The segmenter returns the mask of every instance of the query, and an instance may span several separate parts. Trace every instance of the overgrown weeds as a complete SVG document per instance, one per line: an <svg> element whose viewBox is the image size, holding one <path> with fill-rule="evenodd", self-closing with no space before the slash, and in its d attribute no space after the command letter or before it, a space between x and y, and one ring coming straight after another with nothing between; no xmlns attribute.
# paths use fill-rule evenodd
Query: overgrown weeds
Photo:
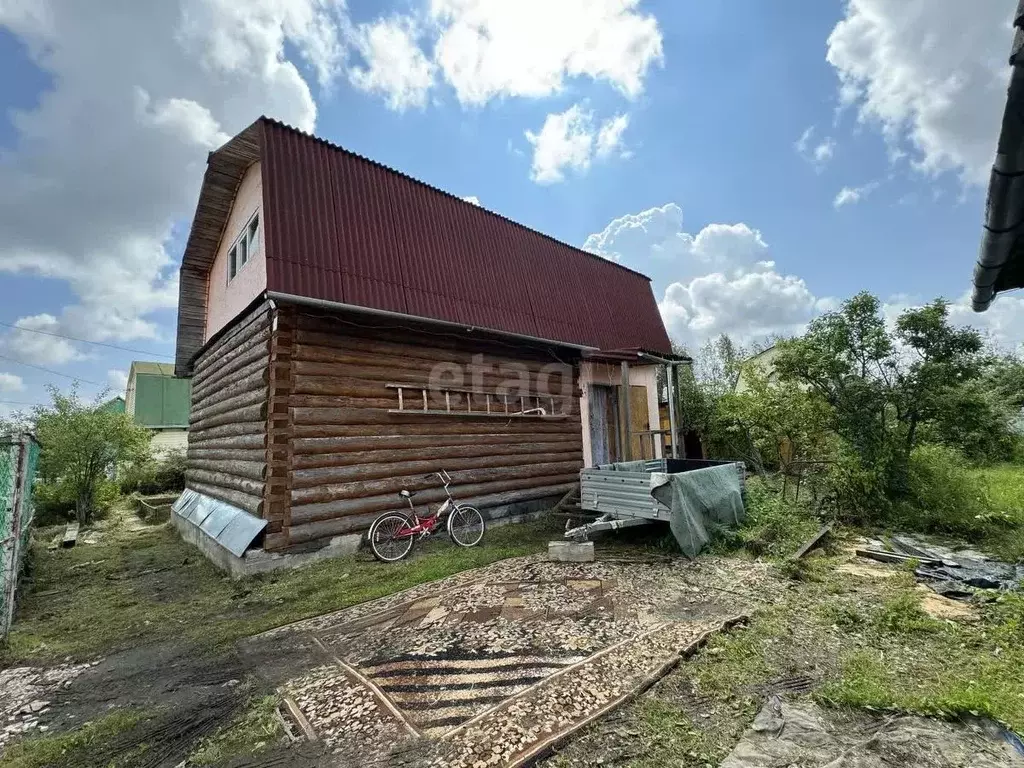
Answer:
<svg viewBox="0 0 1024 768"><path fill-rule="evenodd" d="M276 713L280 702L277 696L270 695L254 699L234 722L200 743L192 753L187 764L191 766L204 766L218 764L229 758L258 754L282 739L283 731Z"/></svg>
<svg viewBox="0 0 1024 768"><path fill-rule="evenodd" d="M747 483L746 494L746 521L737 529L718 532L716 544L718 551L728 551L741 548L754 556L763 556L773 559L785 558L793 554L803 542L815 533L821 524L808 506L789 502L783 497L779 484L770 478L750 478Z"/></svg>
<svg viewBox="0 0 1024 768"><path fill-rule="evenodd" d="M130 768L145 750L145 746L111 760L99 757L104 751L105 743L137 726L147 717L146 713L135 710L116 710L98 719L87 723L76 730L60 734L25 739L9 746L0 758L0 768L52 768L59 765L68 768L91 768L101 764L106 768Z"/></svg>

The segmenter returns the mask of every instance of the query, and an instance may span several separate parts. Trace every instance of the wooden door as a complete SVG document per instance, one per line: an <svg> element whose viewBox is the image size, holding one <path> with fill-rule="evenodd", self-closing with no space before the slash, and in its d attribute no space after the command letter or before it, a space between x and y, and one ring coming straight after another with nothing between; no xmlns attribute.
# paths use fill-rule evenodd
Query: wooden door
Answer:
<svg viewBox="0 0 1024 768"><path fill-rule="evenodd" d="M600 385L590 385L588 411L592 461L594 465L598 465L618 461L617 408L615 392L612 387Z"/></svg>
<svg viewBox="0 0 1024 768"><path fill-rule="evenodd" d="M648 459L654 458L652 439L650 435L642 436L638 433L651 431L648 403L648 391L646 386L638 385L631 385L629 389L630 409L631 460Z"/></svg>

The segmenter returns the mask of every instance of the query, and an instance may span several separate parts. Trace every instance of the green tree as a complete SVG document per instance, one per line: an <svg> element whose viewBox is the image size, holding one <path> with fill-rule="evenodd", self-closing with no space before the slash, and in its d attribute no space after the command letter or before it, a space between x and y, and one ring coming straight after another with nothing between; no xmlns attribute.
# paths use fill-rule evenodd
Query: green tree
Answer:
<svg viewBox="0 0 1024 768"><path fill-rule="evenodd" d="M947 302L941 298L921 308L905 311L896 321L895 335L906 351L899 363L893 366L895 374L893 389L897 420L903 427L904 452L907 457L916 445L920 424L948 413L951 393L958 391L981 375L985 362L982 354L983 344L980 334L972 328L953 328L949 323Z"/></svg>
<svg viewBox="0 0 1024 768"><path fill-rule="evenodd" d="M774 368L780 381L790 381L821 397L832 409L831 428L867 461L876 463L886 458L892 429L892 390L898 365L898 356L885 324L878 299L867 293L861 293L844 303L838 311L825 314L812 321L803 337L779 343Z"/></svg>
<svg viewBox="0 0 1024 768"><path fill-rule="evenodd" d="M1001 403L1015 413L1019 413L1024 407L1024 360L1014 355L1002 354L992 358L982 377L982 385Z"/></svg>
<svg viewBox="0 0 1024 768"><path fill-rule="evenodd" d="M887 325L878 298L864 292L845 302L839 310L815 319L801 338L782 343L774 364L780 380L794 382L822 398L831 407L830 427L846 446L837 454L837 465L845 480L837 479L837 485L848 486L850 500L874 483L879 490L868 495L881 505L909 492L907 474L911 453L925 439L938 439L977 457L1005 450L999 446L1007 433L1007 415L992 408L992 401L977 384L992 359L984 354L981 336L972 328L956 328L949 323L949 304L941 299L902 313L891 327Z"/></svg>
<svg viewBox="0 0 1024 768"><path fill-rule="evenodd" d="M97 493L104 479L124 463L148 458L149 431L131 421L131 417L83 403L74 389L67 395L51 387L52 406L36 407L32 416L34 431L42 446L39 469L41 477L64 484L74 501L77 520L84 525L91 520L95 511Z"/></svg>
<svg viewBox="0 0 1024 768"><path fill-rule="evenodd" d="M709 455L737 457L744 454L736 452L734 444L735 435L721 432L722 424L717 418L721 398L734 390L742 362L747 355L747 350L733 341L728 335L723 335L706 343L694 354L692 365L680 367L676 384L677 411L680 425L697 433L705 450ZM672 350L678 354L687 354L686 350L677 344Z"/></svg>
<svg viewBox="0 0 1024 768"><path fill-rule="evenodd" d="M726 394L720 400L717 415L718 433L731 437L731 455L743 458L762 474L767 469L777 469L786 474L793 474L799 465L826 455L828 448L828 429L831 411L822 398L791 382L769 382L765 373L752 366L746 373L744 392Z"/></svg>

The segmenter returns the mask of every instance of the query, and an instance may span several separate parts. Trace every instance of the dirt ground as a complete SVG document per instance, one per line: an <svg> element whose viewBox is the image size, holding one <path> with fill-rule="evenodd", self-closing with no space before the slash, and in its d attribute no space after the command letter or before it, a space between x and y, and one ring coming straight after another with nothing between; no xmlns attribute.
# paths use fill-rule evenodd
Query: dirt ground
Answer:
<svg viewBox="0 0 1024 768"><path fill-rule="evenodd" d="M666 557L656 541L611 537L598 543L599 562L575 565L547 563L538 551L551 532L527 528L495 533L488 546L464 562L452 547L426 548L415 561L392 568L356 557L269 579L238 583L224 579L161 526L140 526L128 537L100 536L93 547L43 560L0 680L0 768L218 765L247 768L365 765L484 767L526 761L550 766L717 766L725 759L773 696L788 704L878 708L887 701L907 709L940 714L975 708L1013 722L1024 694L1013 680L1015 623L994 623L999 603L958 603L919 590L907 572L854 558L844 546L814 555L798 567L762 562L743 556ZM977 670L979 683L1003 685L988 700L986 691L959 692L961 669ZM901 676L928 683L928 691L901 699ZM74 598L58 586L83 577ZM869 665L870 658L888 660L882 671ZM751 617L747 624L730 625L739 614Z"/></svg>

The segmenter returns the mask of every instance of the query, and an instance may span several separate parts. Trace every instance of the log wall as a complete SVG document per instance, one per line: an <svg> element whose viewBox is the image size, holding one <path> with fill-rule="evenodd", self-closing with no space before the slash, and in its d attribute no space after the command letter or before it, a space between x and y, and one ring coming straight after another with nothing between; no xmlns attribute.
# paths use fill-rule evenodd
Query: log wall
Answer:
<svg viewBox="0 0 1024 768"><path fill-rule="evenodd" d="M583 463L577 361L563 357L561 370L552 371L549 364L557 362L551 352L517 343L486 343L434 332L380 326L381 321L357 324L339 317L283 305L278 310L270 348L268 461L265 511L272 524L264 545L271 550L364 530L381 511L403 507L398 490L417 490L416 505L439 502L445 495L435 479L423 475L444 468L452 475L454 496L483 508L560 495L576 484ZM389 414L398 405L397 392L384 386L389 383L427 384L440 365L447 374L446 385L455 386L451 377L464 374L466 388L495 391L527 374L531 393L538 387L572 395L561 402L570 405L564 418L510 418ZM484 399L474 395L470 405L464 395L452 397L452 411L484 408ZM247 493L253 480L239 471L229 485L235 491ZM248 423L250 401L239 393L234 401ZM415 407L420 391L405 391L406 408ZM439 394L430 396L430 410L447 407ZM219 414L204 403L207 424ZM258 467L245 465L250 474Z"/></svg>
<svg viewBox="0 0 1024 768"><path fill-rule="evenodd" d="M186 477L188 487L237 506L257 516L264 517L266 496L269 362L271 339L271 310L265 303L243 318L199 356L194 366L189 427L188 465Z"/></svg>

